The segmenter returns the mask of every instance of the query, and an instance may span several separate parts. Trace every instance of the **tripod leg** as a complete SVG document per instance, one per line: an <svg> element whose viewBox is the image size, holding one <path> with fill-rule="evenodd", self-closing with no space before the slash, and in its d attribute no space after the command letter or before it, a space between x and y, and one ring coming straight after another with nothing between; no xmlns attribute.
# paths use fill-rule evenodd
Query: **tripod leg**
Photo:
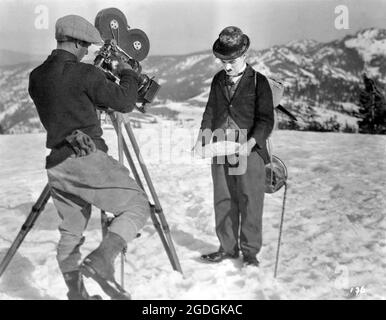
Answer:
<svg viewBox="0 0 386 320"><path fill-rule="evenodd" d="M131 170L133 174L136 181L142 190L144 190L144 187L141 180L138 172L135 166L135 164L132 158L128 147L123 138L122 140L122 144L123 150L125 154L127 160L129 164ZM113 113L109 113L113 125L116 131L117 133L118 131L118 127L117 120L114 114Z"/></svg>
<svg viewBox="0 0 386 320"><path fill-rule="evenodd" d="M122 118L120 114L118 112L116 116L117 122L117 129L118 147L118 160L122 165L123 163L123 143L122 128L121 124L122 122Z"/></svg>
<svg viewBox="0 0 386 320"><path fill-rule="evenodd" d="M278 265L279 259L279 255L281 242L281 238L283 226L284 218L285 206L287 190L287 183L285 183L284 187L285 187L284 191L283 200L282 212L281 216L281 220L280 224L278 241L277 246L276 259L275 263L274 278L276 278L277 274Z"/></svg>
<svg viewBox="0 0 386 320"><path fill-rule="evenodd" d="M123 144L122 127L121 122L122 124L122 118L120 114L118 112L117 115L117 124L118 148L118 153L119 163L123 165L124 164L123 153ZM121 252L121 285L124 289L124 268L125 252Z"/></svg>
<svg viewBox="0 0 386 320"><path fill-rule="evenodd" d="M129 119L125 113L122 116L124 120L123 122L137 158L139 164L142 170L145 179L155 204L155 211L159 216L163 231L167 241L168 246L165 246L165 249L168 253L173 269L183 273L179 262L170 233L170 230L165 217L159 200L153 184L151 180L150 175L144 162L140 154L140 150L131 127Z"/></svg>
<svg viewBox="0 0 386 320"><path fill-rule="evenodd" d="M30 230L33 226L40 214L43 210L50 197L50 186L47 184L43 190L37 201L33 206L31 211L13 243L10 248L7 252L2 261L0 265L0 278L10 262L23 241L26 236Z"/></svg>
<svg viewBox="0 0 386 320"><path fill-rule="evenodd" d="M170 231L162 210L161 206L148 172L142 158L140 158L140 151L131 128L129 120L124 118L125 127L138 160L155 204L151 211L151 218L156 229L159 234L170 261L174 270L176 270L182 273L182 271L174 246L170 235ZM145 190L142 182L129 151L127 145L123 140L123 149L127 158L130 167L139 186L144 190ZM109 113L111 119L115 129L117 131L118 126L116 117L113 113ZM159 221L155 213L158 213L161 220L161 224Z"/></svg>
<svg viewBox="0 0 386 320"><path fill-rule="evenodd" d="M101 210L101 222L102 234L102 238L104 238L105 237L108 230L108 227L109 223L108 218L105 211L103 210Z"/></svg>
<svg viewBox="0 0 386 320"><path fill-rule="evenodd" d="M175 263L176 260L172 253L172 250L169 249L169 241L166 237L165 233L163 232L163 228L161 228L161 225L156 215L156 211L155 206L151 204L151 218L154 226L160 237L162 243L165 249L169 259L172 265L173 269L182 273L182 270L180 271L179 268L181 269L180 265Z"/></svg>

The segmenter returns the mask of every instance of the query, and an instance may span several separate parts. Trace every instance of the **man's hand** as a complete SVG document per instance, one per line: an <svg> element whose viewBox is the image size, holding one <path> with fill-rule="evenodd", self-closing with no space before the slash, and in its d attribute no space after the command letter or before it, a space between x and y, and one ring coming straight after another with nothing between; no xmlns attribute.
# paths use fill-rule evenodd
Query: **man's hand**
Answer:
<svg viewBox="0 0 386 320"><path fill-rule="evenodd" d="M256 144L256 140L252 137L246 142L241 145L237 151L241 156L249 156L253 148Z"/></svg>
<svg viewBox="0 0 386 320"><path fill-rule="evenodd" d="M142 70L142 68L140 64L137 60L132 59L130 62L130 64L133 70L139 75L141 74Z"/></svg>
<svg viewBox="0 0 386 320"><path fill-rule="evenodd" d="M82 157L90 154L94 152L96 152L97 149L95 144L91 137L79 130L75 130L69 135L65 137L66 141L70 144L73 149L75 153L75 157Z"/></svg>
<svg viewBox="0 0 386 320"><path fill-rule="evenodd" d="M118 60L118 62L116 66L116 71L119 76L123 70L133 70L133 69L130 64L127 63L122 61L123 60Z"/></svg>

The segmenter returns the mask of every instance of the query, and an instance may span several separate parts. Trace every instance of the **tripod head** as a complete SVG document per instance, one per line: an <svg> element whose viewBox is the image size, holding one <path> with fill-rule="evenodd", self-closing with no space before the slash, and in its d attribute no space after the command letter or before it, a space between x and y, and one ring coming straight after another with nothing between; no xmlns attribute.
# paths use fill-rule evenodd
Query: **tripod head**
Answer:
<svg viewBox="0 0 386 320"><path fill-rule="evenodd" d="M139 62L143 60L147 57L150 47L149 39L143 31L139 29L130 29L125 16L121 11L115 8L108 8L100 11L97 15L95 21L95 26L101 34L104 44L98 52L93 64L103 70L111 81L119 81L119 77L116 70L116 65L121 61L130 65L134 71L138 73L140 80L138 91L138 98L137 102L142 103L142 106L137 108L140 112L145 112L145 105L152 102L158 92L160 85L147 75L142 73L142 68Z"/></svg>

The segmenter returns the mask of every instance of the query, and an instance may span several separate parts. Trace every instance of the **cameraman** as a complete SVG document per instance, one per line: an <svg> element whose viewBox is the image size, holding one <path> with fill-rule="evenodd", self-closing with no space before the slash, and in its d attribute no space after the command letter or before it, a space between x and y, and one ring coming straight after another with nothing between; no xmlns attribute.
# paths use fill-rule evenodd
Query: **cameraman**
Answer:
<svg viewBox="0 0 386 320"><path fill-rule="evenodd" d="M81 265L96 274L93 279L103 285L102 281L116 283L114 276L114 262L117 255L125 249L128 241L134 239L149 217L150 209L146 194L131 177L128 169L106 154L108 149L102 137L102 133L96 107L108 107L123 113L131 112L136 104L139 76L128 64L121 62L118 66L120 81L119 85L107 79L102 71L92 65L79 62L87 55L90 44L103 44L99 31L84 18L74 15L69 15L58 19L55 26L55 37L57 41L57 49L53 51L44 63L31 72L29 82L29 93L35 104L41 121L47 132L46 147L52 150L46 159L46 167L53 201L62 221L59 227L61 237L58 244L57 255L59 266L69 290L67 294L69 299L100 299L99 295L90 297L84 287L80 265L81 254L79 250L84 241L83 233L91 216L91 205L112 213L115 217L99 247L86 257ZM118 296L102 287L112 298L129 299L129 295Z"/></svg>

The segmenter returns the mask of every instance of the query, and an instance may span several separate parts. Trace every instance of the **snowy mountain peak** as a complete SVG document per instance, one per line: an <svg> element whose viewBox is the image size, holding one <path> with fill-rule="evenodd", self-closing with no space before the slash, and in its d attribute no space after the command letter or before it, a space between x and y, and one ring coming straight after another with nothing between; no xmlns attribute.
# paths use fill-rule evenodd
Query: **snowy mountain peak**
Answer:
<svg viewBox="0 0 386 320"><path fill-rule="evenodd" d="M356 33L354 37L361 38L377 40L382 40L386 39L386 29L374 28L375 27L371 28L368 28L361 30Z"/></svg>
<svg viewBox="0 0 386 320"><path fill-rule="evenodd" d="M373 59L379 56L386 56L386 29L369 28L358 32L355 36L351 37L346 37L344 43L347 48L356 49L363 59L366 64L370 63Z"/></svg>
<svg viewBox="0 0 386 320"><path fill-rule="evenodd" d="M315 40L311 39L304 39L302 40L294 40L287 43L286 46L292 49L297 52L301 53L305 53L314 48L319 44L319 42Z"/></svg>

